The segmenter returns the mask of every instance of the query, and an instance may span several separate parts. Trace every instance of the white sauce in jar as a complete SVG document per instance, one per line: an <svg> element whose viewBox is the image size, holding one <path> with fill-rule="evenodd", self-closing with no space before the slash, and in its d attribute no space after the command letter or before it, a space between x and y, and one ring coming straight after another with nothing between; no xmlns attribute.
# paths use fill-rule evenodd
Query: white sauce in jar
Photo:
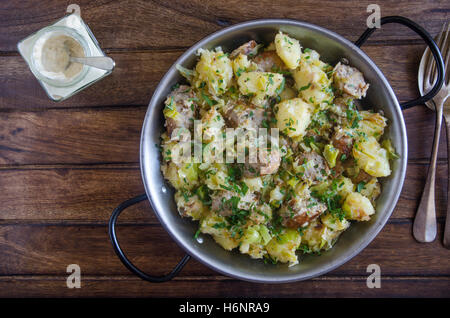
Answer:
<svg viewBox="0 0 450 318"><path fill-rule="evenodd" d="M65 34L59 31L45 33L39 38L38 38L33 48L32 56L37 70L45 77L55 80L59 80L64 82L69 81L76 77L83 69L83 65L81 64L70 61L70 57L85 57L84 49L80 43L74 38L68 34Z"/></svg>

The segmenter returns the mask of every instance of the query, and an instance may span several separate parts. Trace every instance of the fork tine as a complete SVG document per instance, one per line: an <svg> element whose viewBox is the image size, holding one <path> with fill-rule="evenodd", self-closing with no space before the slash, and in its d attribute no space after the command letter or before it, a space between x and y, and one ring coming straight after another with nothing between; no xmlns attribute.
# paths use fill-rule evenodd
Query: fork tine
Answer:
<svg viewBox="0 0 450 318"><path fill-rule="evenodd" d="M433 70L435 63L433 57L429 48L427 48L427 60L425 68L424 81L424 85L428 86L426 87L430 87L434 84L433 75ZM441 39L442 39L444 27L438 35L437 34L436 40L435 40L438 47L439 47Z"/></svg>
<svg viewBox="0 0 450 318"><path fill-rule="evenodd" d="M428 88L430 87L429 80L430 75L431 71L431 63L433 58L431 55L431 51L429 47L427 47L424 54L425 56L424 68L423 77L423 87L424 91L429 89Z"/></svg>
<svg viewBox="0 0 450 318"><path fill-rule="evenodd" d="M444 23L444 24L436 42L438 47L442 55L443 47L444 45L447 37L447 33L445 32L447 28L447 23ZM431 62L430 69L430 73L428 78L429 80L429 86L434 85L435 82L437 78L436 65L435 61L431 57L430 64Z"/></svg>
<svg viewBox="0 0 450 318"><path fill-rule="evenodd" d="M424 89L428 89L431 85L431 81L432 69L434 64L434 60L430 50L428 46L425 51L426 59L425 57L424 76L423 81ZM437 35L436 40L436 44L438 45L440 40L442 36L442 31Z"/></svg>

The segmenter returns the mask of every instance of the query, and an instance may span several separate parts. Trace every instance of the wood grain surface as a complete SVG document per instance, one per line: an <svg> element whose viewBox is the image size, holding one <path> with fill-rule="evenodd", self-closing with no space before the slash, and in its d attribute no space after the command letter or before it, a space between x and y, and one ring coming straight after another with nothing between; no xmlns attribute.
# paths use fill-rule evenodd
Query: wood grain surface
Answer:
<svg viewBox="0 0 450 318"><path fill-rule="evenodd" d="M38 7L35 1L0 1L0 198L0 297L252 297L450 297L450 253L441 243L447 200L448 174L445 130L441 137L436 186L436 203L438 222L438 240L429 244L419 244L412 237L412 223L426 177L434 129L434 113L422 105L403 112L409 140L409 159L406 180L400 199L390 220L373 242L352 260L328 274L308 281L279 285L255 284L222 276L195 260L191 260L175 280L162 284L146 283L132 275L116 257L108 238L107 223L112 211L120 202L144 192L139 169L139 146L140 132L148 103L156 86L166 71L184 50L207 35L229 25L257 18L286 18L302 20L328 28L354 42L365 29L369 1L324 0L318 6L316 1L234 1L135 1L79 0L82 16L96 36L101 46L116 62L116 69L109 77L62 103L50 102L16 50L18 41L63 16L68 1L41 0ZM118 236L131 259L148 272L162 274L175 265L184 254L159 224L147 201L125 211L119 221ZM363 48L386 75L400 102L418 97L416 74L424 46L416 35L402 27L388 25L375 33ZM382 15L403 15L422 25L434 36L450 17L450 3L446 1L378 1ZM66 266L79 263L82 273L82 289L67 289ZM366 285L368 264L379 264L382 272L382 288L369 290Z"/></svg>

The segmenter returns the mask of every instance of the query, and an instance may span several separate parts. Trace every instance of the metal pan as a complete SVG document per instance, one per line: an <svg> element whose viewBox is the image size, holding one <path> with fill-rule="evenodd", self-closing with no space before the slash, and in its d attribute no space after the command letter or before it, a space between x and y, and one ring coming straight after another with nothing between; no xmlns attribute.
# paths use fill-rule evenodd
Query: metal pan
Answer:
<svg viewBox="0 0 450 318"><path fill-rule="evenodd" d="M123 203L113 211L109 224L109 234L117 255L126 267L143 279L152 282L162 282L172 279L183 267L192 256L202 263L222 274L247 281L270 283L285 283L313 278L328 272L340 266L355 256L371 242L384 226L391 214L398 200L405 177L407 162L407 138L402 109L423 103L433 97L443 84L443 63L439 50L428 33L422 28L410 20L402 17L386 17L381 19L381 24L394 23L405 25L419 34L430 48L438 66L438 80L434 88L426 95L415 100L400 104L386 78L372 60L359 48L375 29L369 29L354 43L327 29L307 23L292 20L278 19L249 21L223 29L205 38L186 51L167 72L157 87L149 104L142 131L140 160L142 177L146 193ZM284 264L266 264L262 261L252 259L246 255L227 251L214 242L210 236L200 235L200 240L193 238L199 224L179 215L173 198L173 192L164 179L160 171L160 153L155 145L159 144L164 121L162 113L163 103L172 86L182 79L175 67L176 63L191 69L196 64L196 53L199 48L211 49L220 45L226 53L252 39L264 43L269 43L280 30L298 39L304 47L309 47L319 52L322 60L333 65L343 58L347 59L351 65L362 71L366 79L371 85L366 98L362 99L362 106L382 110L389 121L386 136L390 138L400 157L392 163L392 175L382 180L382 193L377 202L376 213L369 222L361 222L354 224L342 234L334 247L318 256L312 255L302 256L298 265L290 267ZM180 247L186 251L186 255L170 273L164 276L154 276L144 273L131 263L122 250L116 237L115 226L118 217L124 208L148 198L161 224Z"/></svg>

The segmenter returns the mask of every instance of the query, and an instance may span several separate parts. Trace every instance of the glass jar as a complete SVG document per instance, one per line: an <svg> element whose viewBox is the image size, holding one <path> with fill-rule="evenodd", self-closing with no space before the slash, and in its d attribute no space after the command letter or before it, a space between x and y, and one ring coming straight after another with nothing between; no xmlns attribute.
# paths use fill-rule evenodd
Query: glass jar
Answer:
<svg viewBox="0 0 450 318"><path fill-rule="evenodd" d="M18 50L27 63L31 71L37 79L47 94L49 98L55 101L62 101L74 95L108 75L112 72L95 68L84 64L80 72L71 78L67 79L49 76L49 73L43 71L37 46L42 46L43 42L52 35L65 35L70 37L80 44L86 57L95 56L105 56L92 32L82 19L78 11L67 15L53 24L40 30L24 39L18 43Z"/></svg>
<svg viewBox="0 0 450 318"><path fill-rule="evenodd" d="M91 56L91 51L86 41L73 29L61 26L50 26L39 30L32 45L30 69L37 78L37 79L45 82L53 86L62 87L72 86L78 83L85 77L89 67L86 65L82 65L80 71L72 77L64 78L52 77L50 72L46 72L41 60L41 55L43 47L48 39L59 36L67 36L74 40L80 45L83 50L85 58Z"/></svg>

